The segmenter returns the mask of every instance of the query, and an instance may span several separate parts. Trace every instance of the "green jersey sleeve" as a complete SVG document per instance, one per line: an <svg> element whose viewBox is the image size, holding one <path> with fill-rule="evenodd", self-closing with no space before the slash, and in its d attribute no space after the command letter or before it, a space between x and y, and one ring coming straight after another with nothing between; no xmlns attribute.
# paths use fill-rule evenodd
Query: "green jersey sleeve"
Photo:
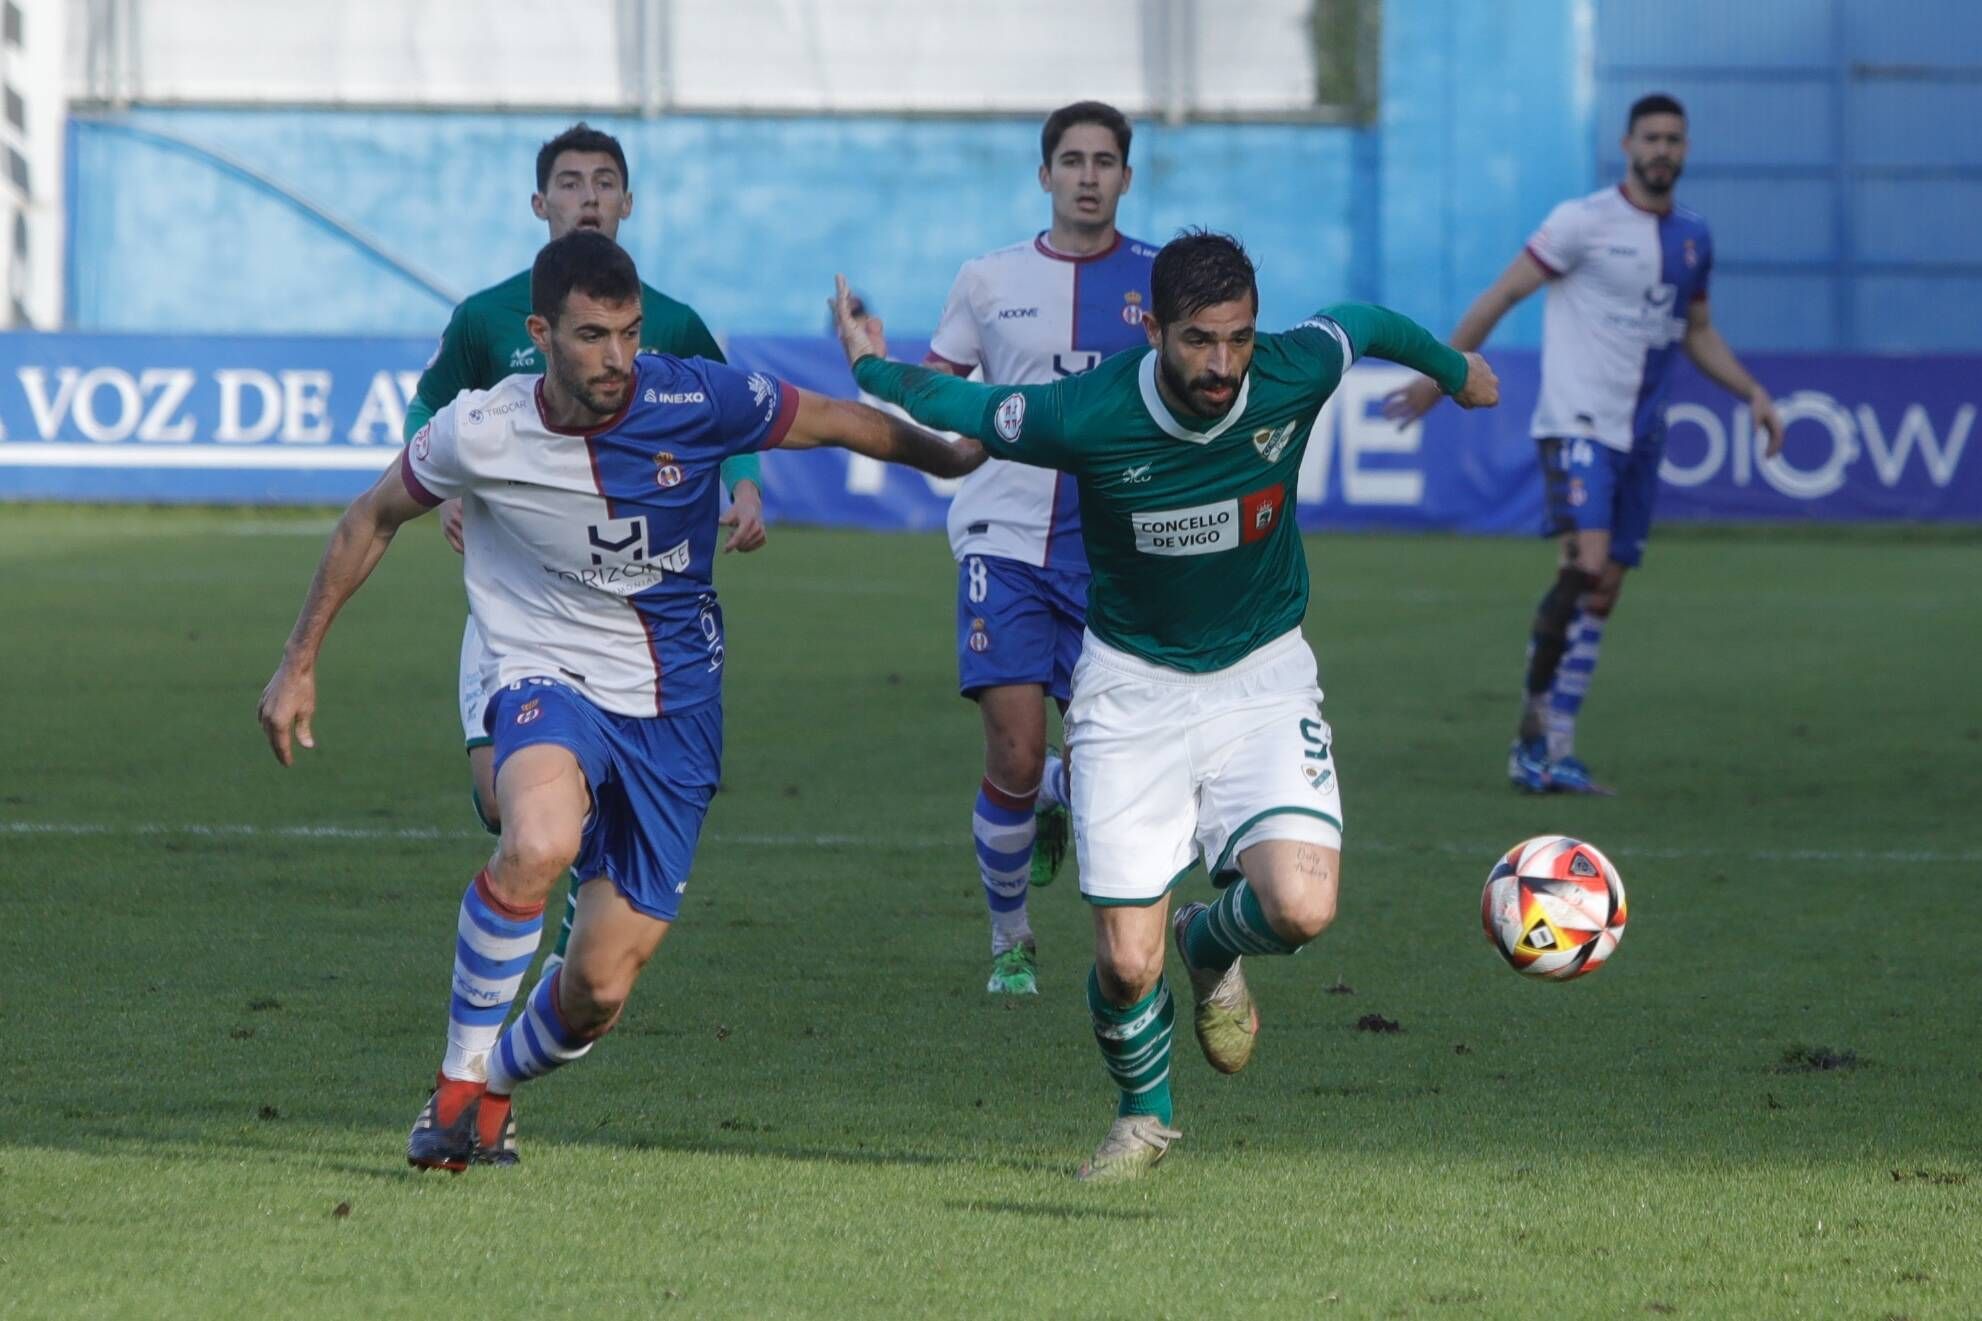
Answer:
<svg viewBox="0 0 1982 1321"><path fill-rule="evenodd" d="M674 351L680 356L696 356L727 365L727 360L720 346L701 318L691 309L683 308L686 313L680 336L682 347Z"/></svg>
<svg viewBox="0 0 1982 1321"><path fill-rule="evenodd" d="M854 372L856 381L865 392L902 407L916 422L936 430L957 432L978 439L992 457L1039 467L1074 470L1078 459L1068 443L1064 424L1067 381L1035 385L988 385L921 367L870 356L859 359Z"/></svg>
<svg viewBox="0 0 1982 1321"><path fill-rule="evenodd" d="M1298 333L1325 322L1322 331L1340 330L1339 354L1345 347L1350 358L1340 364L1343 370L1357 358L1372 356L1410 367L1433 379L1447 394L1462 391L1469 371L1464 356L1410 318L1380 306L1361 303L1339 303L1331 306L1297 328ZM1310 332L1308 342L1317 342L1320 336Z"/></svg>
<svg viewBox="0 0 1982 1321"><path fill-rule="evenodd" d="M491 387L495 381L482 379L477 368L486 355L478 317L465 303L456 307L443 333L437 350L420 377L414 398L410 401L402 438L408 441L436 413L465 389Z"/></svg>

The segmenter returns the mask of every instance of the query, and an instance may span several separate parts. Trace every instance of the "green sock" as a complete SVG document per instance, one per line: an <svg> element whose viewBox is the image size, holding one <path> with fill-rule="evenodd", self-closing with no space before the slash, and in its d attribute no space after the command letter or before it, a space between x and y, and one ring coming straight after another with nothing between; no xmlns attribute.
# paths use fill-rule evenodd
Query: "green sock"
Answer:
<svg viewBox="0 0 1982 1321"><path fill-rule="evenodd" d="M1088 981L1088 999L1096 1038L1110 1076L1121 1090L1118 1115L1154 1115L1165 1125L1171 1124L1170 1056L1176 1005L1161 979L1145 998L1124 1009L1110 1004L1102 995L1097 973L1091 969Z"/></svg>
<svg viewBox="0 0 1982 1321"><path fill-rule="evenodd" d="M1285 941L1270 927L1259 901L1243 877L1225 889L1211 906L1197 915L1186 930L1183 945L1191 964L1200 969L1224 971L1243 954L1292 954L1302 947Z"/></svg>
<svg viewBox="0 0 1982 1321"><path fill-rule="evenodd" d="M571 875L564 915L552 956L559 960L564 960L577 908L579 883L575 870Z"/></svg>

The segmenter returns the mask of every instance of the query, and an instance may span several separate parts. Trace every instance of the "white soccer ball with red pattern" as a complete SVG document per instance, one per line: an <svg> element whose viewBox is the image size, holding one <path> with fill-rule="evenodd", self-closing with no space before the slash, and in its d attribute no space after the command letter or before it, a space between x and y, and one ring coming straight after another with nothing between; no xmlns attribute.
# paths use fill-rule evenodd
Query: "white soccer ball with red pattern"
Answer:
<svg viewBox="0 0 1982 1321"><path fill-rule="evenodd" d="M1483 892L1481 918L1486 937L1516 971L1528 976L1553 980L1569 980L1597 970L1617 948L1627 920L1625 888L1616 869L1604 854L1587 842L1563 836L1541 836L1524 841L1495 862Z"/></svg>

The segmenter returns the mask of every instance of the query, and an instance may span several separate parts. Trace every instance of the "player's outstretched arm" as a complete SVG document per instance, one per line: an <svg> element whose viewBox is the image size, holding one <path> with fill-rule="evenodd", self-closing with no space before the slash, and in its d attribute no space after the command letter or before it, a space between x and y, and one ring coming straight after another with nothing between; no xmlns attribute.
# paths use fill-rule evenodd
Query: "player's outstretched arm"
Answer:
<svg viewBox="0 0 1982 1321"><path fill-rule="evenodd" d="M976 440L964 438L951 442L903 419L861 403L838 399L799 389L797 411L780 447L792 450L832 445L880 460L912 467L939 478L963 477L984 463L986 452Z"/></svg>
<svg viewBox="0 0 1982 1321"><path fill-rule="evenodd" d="M1784 425L1770 393L1744 367L1712 322L1708 301L1700 296L1689 305L1683 347L1691 361L1706 375L1733 395L1748 403L1755 423L1768 437L1765 453L1770 459L1780 453L1784 442Z"/></svg>
<svg viewBox="0 0 1982 1321"><path fill-rule="evenodd" d="M1373 356L1419 370L1440 391L1465 408L1491 407L1498 403L1498 378L1482 356L1442 342L1411 318L1383 307L1350 302L1324 309L1324 316L1338 324L1354 346L1356 357Z"/></svg>
<svg viewBox="0 0 1982 1321"><path fill-rule="evenodd" d="M257 714L276 759L284 766L293 764L292 737L304 748L315 747L311 725L315 703L314 667L324 638L340 608L358 590L385 552L399 527L432 507L414 498L401 471L406 459L402 453L373 486L349 505L331 536L311 582L301 612L284 647L282 660L261 695Z"/></svg>
<svg viewBox="0 0 1982 1321"><path fill-rule="evenodd" d="M1482 346L1502 317L1546 282L1549 274L1525 248L1513 259L1496 280L1473 301L1448 340L1452 347L1469 355ZM1405 425L1424 415L1446 394L1430 376L1423 376L1384 397L1383 415Z"/></svg>

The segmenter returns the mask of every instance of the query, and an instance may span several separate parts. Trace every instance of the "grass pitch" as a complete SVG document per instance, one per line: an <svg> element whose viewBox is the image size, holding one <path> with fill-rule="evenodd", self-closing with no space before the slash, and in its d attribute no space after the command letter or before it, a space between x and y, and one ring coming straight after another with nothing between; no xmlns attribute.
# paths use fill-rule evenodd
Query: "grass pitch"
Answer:
<svg viewBox="0 0 1982 1321"><path fill-rule="evenodd" d="M939 540L776 529L765 553L720 563L729 623L728 766L680 924L641 984L622 1028L589 1059L520 1094L521 1169L420 1176L403 1165L403 1140L440 1053L457 896L488 850L470 815L451 697L462 600L436 526L414 525L334 631L320 676L319 750L280 772L252 715L330 521L313 513L0 510L0 933L0 1316L433 1316L486 1307L517 1315L1592 1316L1968 1317L1982 1313L1982 1065L1975 933L1982 928L1982 704L1975 681L1982 560L1973 536L1664 535L1625 591L1584 722L1583 752L1624 793L1613 801L1522 800L1500 778L1528 612L1549 571L1532 542L1316 537L1309 633L1320 657L1349 815L1341 918L1299 959L1256 961L1264 1036L1244 1075L1216 1077L1181 1033L1175 1065L1182 1143L1155 1177L1125 1188L1081 1188L1068 1174L1105 1129L1112 1104L1082 1003L1089 919L1070 877L1033 899L1046 994L1023 1004L985 997L986 936L967 829L978 759L976 714L952 693L952 570ZM1620 864L1633 916L1612 964L1568 987L1526 982L1501 965L1478 933L1478 891L1495 853L1542 831L1586 835Z"/></svg>

